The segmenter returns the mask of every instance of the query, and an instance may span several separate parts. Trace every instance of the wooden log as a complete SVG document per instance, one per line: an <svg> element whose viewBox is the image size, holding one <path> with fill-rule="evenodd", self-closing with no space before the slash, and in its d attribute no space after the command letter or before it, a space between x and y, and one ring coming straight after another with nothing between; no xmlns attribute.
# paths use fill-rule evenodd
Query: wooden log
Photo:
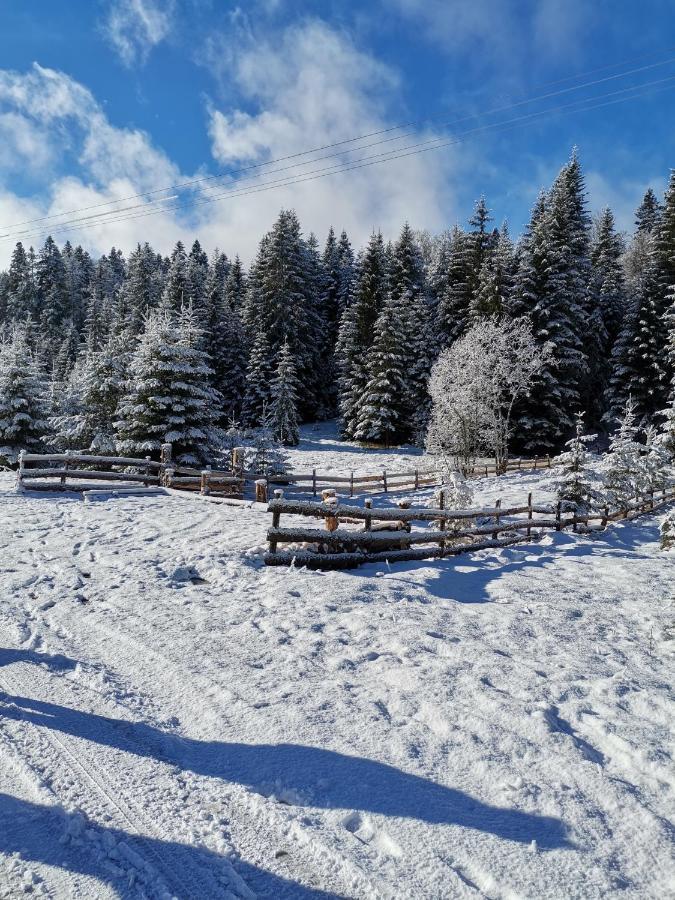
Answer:
<svg viewBox="0 0 675 900"><path fill-rule="evenodd" d="M153 484L159 484L159 476L150 476L132 473L111 472L94 470L80 470L69 468L58 469L54 468L51 469L25 469L22 475L22 481L45 478L58 478L62 486L67 478L90 479L105 481L149 482Z"/></svg>
<svg viewBox="0 0 675 900"><path fill-rule="evenodd" d="M555 517L556 525L556 531L560 531L562 526L561 525L561 502L559 501L556 505Z"/></svg>
<svg viewBox="0 0 675 900"><path fill-rule="evenodd" d="M317 480L316 469L312 469L312 488L313 496L316 497L317 493Z"/></svg>
<svg viewBox="0 0 675 900"><path fill-rule="evenodd" d="M526 541L524 536L510 536L497 541L487 540L480 543L449 547L442 551L440 547L432 548L382 551L371 553L346 553L324 554L300 551L296 552L290 551L265 555L264 560L266 565L289 565L294 564L312 569L343 569L354 568L366 563L393 562L432 559L495 547L508 546Z"/></svg>
<svg viewBox="0 0 675 900"><path fill-rule="evenodd" d="M123 457L103 456L99 455L81 454L69 452L70 453L40 454L32 454L26 453L24 456L24 462L68 462L69 465L74 463L95 464L107 464L115 466L129 466L144 467L148 464L146 459ZM151 460L150 465L152 468L161 469L161 463Z"/></svg>
<svg viewBox="0 0 675 900"><path fill-rule="evenodd" d="M210 469L206 469L202 471L200 481L200 491L202 495L208 495L210 492L210 487L211 473Z"/></svg>
<svg viewBox="0 0 675 900"><path fill-rule="evenodd" d="M384 492L386 493L388 492L387 481L387 474L386 470L383 470L383 474L382 476Z"/></svg>
<svg viewBox="0 0 675 900"><path fill-rule="evenodd" d="M528 493L527 508L527 515L528 519L527 534L529 540L531 533L532 509L532 492Z"/></svg>
<svg viewBox="0 0 675 900"><path fill-rule="evenodd" d="M452 510L451 516L444 510L423 507L412 507L406 510L402 510L395 507L372 509L369 515L374 519L383 521L400 519L406 521L432 521L449 518L455 519L468 518L493 518L498 513L495 508L480 508L468 510ZM362 507L345 504L339 504L336 510L333 506L330 510L323 503L312 501L300 501L284 500L279 502L281 511L310 517L323 518L327 512L343 517L349 517L362 520L366 518L366 511ZM499 509L500 515L509 516L527 512L528 506L519 506ZM549 506L532 506L533 511L540 514L552 514L554 510ZM274 510L278 501L272 500L269 506L270 511Z"/></svg>

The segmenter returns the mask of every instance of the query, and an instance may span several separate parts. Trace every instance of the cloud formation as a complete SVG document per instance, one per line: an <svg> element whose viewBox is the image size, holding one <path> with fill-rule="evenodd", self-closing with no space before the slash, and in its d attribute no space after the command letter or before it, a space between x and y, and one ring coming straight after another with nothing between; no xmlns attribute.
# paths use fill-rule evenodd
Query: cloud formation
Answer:
<svg viewBox="0 0 675 900"><path fill-rule="evenodd" d="M146 61L152 49L167 38L173 28L176 5L175 0L165 0L161 3L156 0L111 0L108 14L102 25L103 32L125 66L130 67Z"/></svg>
<svg viewBox="0 0 675 900"><path fill-rule="evenodd" d="M108 224L89 223L85 229L61 234L53 223L45 223L60 241L68 237L99 253L115 244L127 251L139 240L147 240L166 254L178 238L189 241L198 236L206 248L220 247L229 254L240 253L247 262L254 254L260 237L272 224L281 207L295 207L306 230L314 230L322 241L329 226L346 228L356 246L364 242L373 228L381 227L393 237L406 218L416 227L443 228L453 200L448 184L459 157L457 150L406 159L302 183L209 202L229 189L259 190L269 181L355 160L360 155L344 153L337 159L304 164L282 175L272 175L273 167L250 173L240 187L232 174L181 192L181 200L192 204L191 208ZM398 83L398 74L357 48L343 32L316 21L285 29L276 38L240 40L228 72L245 108L223 109L211 103L205 113L215 161L226 172L253 162L264 162L388 127L395 112L393 101ZM7 190L0 197L0 225L34 217L36 208L45 216L172 185L206 172L183 173L143 130L114 127L91 91L65 74L36 65L26 73L0 71L0 114L13 116L22 126L14 128L15 159L28 161L36 134L55 168L46 175L37 199L23 200ZM73 160L67 175L56 170L66 145ZM6 263L12 244L0 244L0 268ZM363 151L371 153L399 146L395 143ZM150 209L151 197L132 201ZM404 143L432 135L410 135Z"/></svg>

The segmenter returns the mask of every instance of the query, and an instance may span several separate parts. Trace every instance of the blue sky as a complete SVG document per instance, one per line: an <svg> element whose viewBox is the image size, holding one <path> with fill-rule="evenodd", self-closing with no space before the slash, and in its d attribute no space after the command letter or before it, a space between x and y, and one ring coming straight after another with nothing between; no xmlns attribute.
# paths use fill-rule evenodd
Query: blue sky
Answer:
<svg viewBox="0 0 675 900"><path fill-rule="evenodd" d="M0 0L0 224L7 226L47 215L55 237L83 242L94 251L147 239L165 253L179 236L249 258L280 207L295 206L306 230L315 229L322 240L329 224L345 228L359 245L376 226L392 237L404 221L435 231L467 219L475 199L484 192L497 222L507 218L514 234L521 231L538 190L549 183L576 144L586 172L591 209L612 205L622 228L630 228L633 211L648 185L662 192L675 156L675 5L669 0L530 0L373 0L369 3L256 0L240 5L219 0L25 0ZM397 141L315 164L306 156L289 177L424 141L449 139L469 129L482 129L443 149L338 175L264 191L265 168L250 170L241 186L258 192L211 203L216 194L233 190L240 168L413 121L417 123ZM495 128L507 120L593 96L606 103L609 93L660 80L627 102ZM87 206L121 211L113 223L90 221L78 231L58 229L59 214ZM215 174L225 176L177 192L181 208L131 219L155 208L150 203L177 191L160 192L171 184ZM26 228L26 243L42 239L45 222ZM0 242L0 264L5 263L13 242ZM555 95L533 104L511 105L544 94ZM132 201L122 199L144 191L158 192ZM578 92L570 87L607 78ZM643 70L618 79L613 76L639 67Z"/></svg>

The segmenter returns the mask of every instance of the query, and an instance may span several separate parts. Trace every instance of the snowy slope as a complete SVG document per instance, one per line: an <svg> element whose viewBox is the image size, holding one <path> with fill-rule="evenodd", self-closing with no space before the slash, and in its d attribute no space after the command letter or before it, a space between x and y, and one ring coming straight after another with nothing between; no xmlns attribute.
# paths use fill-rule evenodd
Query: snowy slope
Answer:
<svg viewBox="0 0 675 900"><path fill-rule="evenodd" d="M29 885L37 896L70 897L599 897L664 897L673 894L673 666L675 555L658 551L657 516L615 526L596 539L563 533L523 547L444 561L324 573L266 568L260 563L269 516L261 507L231 506L173 496L129 497L89 504L73 498L15 495L10 476L0 476L0 896L17 897ZM532 474L480 483L480 497L544 495L547 484Z"/></svg>

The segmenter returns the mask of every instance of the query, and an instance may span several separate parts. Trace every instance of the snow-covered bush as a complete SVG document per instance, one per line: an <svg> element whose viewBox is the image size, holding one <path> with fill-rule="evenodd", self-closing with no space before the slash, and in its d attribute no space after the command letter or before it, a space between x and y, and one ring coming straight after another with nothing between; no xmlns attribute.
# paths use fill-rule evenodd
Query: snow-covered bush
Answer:
<svg viewBox="0 0 675 900"><path fill-rule="evenodd" d="M251 448L251 468L256 475L268 477L283 475L287 470L287 459L282 447L275 438L272 415L264 407L263 412L263 423L260 427L249 430L249 444Z"/></svg>
<svg viewBox="0 0 675 900"><path fill-rule="evenodd" d="M675 548L675 511L671 512L662 520L660 528L661 542L661 549L668 550Z"/></svg>
<svg viewBox="0 0 675 900"><path fill-rule="evenodd" d="M433 405L427 439L427 450L435 455L452 457L452 468L468 468L480 451L494 455L497 471L503 471L508 458L509 440L512 430L512 412L516 401L529 394L533 382L551 357L551 346L536 342L529 319L501 320L495 316L479 321L441 355L432 370L429 387Z"/></svg>
<svg viewBox="0 0 675 900"><path fill-rule="evenodd" d="M435 492L434 498L430 505L437 508L441 507L446 510L459 510L471 508L474 495L473 489L460 470L456 470L442 476L442 482ZM458 519L456 520L448 520L447 524L450 529L456 529L465 524L465 520Z"/></svg>
<svg viewBox="0 0 675 900"><path fill-rule="evenodd" d="M585 513L600 496L596 487L593 482L592 472L589 468L589 454L586 446L598 438L596 434L584 434L583 413L578 413L576 419L576 432L574 437L566 443L567 450L554 458L553 463L556 469L553 483L556 490L557 498L569 507Z"/></svg>
<svg viewBox="0 0 675 900"><path fill-rule="evenodd" d="M0 342L0 465L16 465L21 450L39 452L43 447L43 440L48 428L47 417L47 404L44 398L45 386L33 354L28 343L26 329L17 326L12 331L8 339Z"/></svg>
<svg viewBox="0 0 675 900"><path fill-rule="evenodd" d="M643 457L646 446L637 440L638 429L633 399L629 398L627 402L617 430L611 438L610 446L599 467L599 472L603 481L603 497L607 505L617 507L625 510L632 499L648 490L645 466Z"/></svg>

